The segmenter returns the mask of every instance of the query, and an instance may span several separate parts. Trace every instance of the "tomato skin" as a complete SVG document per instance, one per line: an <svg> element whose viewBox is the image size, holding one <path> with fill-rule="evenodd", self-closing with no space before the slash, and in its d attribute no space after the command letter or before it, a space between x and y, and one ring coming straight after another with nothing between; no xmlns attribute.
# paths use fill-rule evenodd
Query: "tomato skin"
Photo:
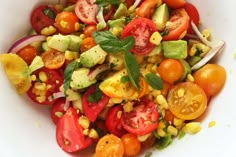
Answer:
<svg viewBox="0 0 236 157"><path fill-rule="evenodd" d="M184 7L184 6L186 2L185 0L162 0L164 4L165 3L166 3L168 7L169 7L173 9L181 8Z"/></svg>
<svg viewBox="0 0 236 157"><path fill-rule="evenodd" d="M75 5L75 12L77 16L80 20L86 24L96 24L97 22L96 18L96 14L98 7L98 6L94 4L95 0L78 0Z"/></svg>
<svg viewBox="0 0 236 157"><path fill-rule="evenodd" d="M132 134L128 133L124 135L121 138L121 140L124 146L124 156L125 156L129 157L138 155L141 149L141 142L136 138L138 137Z"/></svg>
<svg viewBox="0 0 236 157"><path fill-rule="evenodd" d="M112 134L108 134L99 139L99 140L96 146L95 153L96 151L95 156L98 157L123 157L124 153L124 147L122 142L120 138Z"/></svg>
<svg viewBox="0 0 236 157"><path fill-rule="evenodd" d="M133 36L135 40L135 44L133 48L131 50L132 53L135 54L146 55L150 53L151 51L155 46L154 44L150 43L150 41L149 40L152 34L157 31L156 25L149 19L140 17L133 20L125 26L125 27L122 33L122 38L124 38L128 36Z"/></svg>
<svg viewBox="0 0 236 157"><path fill-rule="evenodd" d="M223 88L226 81L226 73L225 69L221 66L216 64L207 64L200 69L193 73L194 81L197 84L204 89L204 90L208 96L213 96L218 94L222 89Z"/></svg>
<svg viewBox="0 0 236 157"><path fill-rule="evenodd" d="M96 120L99 114L108 102L110 98L107 96L103 94L102 95L101 99L96 103L92 102L90 102L87 100L89 95L92 94L94 94L96 91L96 86L91 86L85 93L82 98L82 107L85 114L90 121L93 122Z"/></svg>
<svg viewBox="0 0 236 157"><path fill-rule="evenodd" d="M32 46L28 45L29 46L26 46L17 52L16 51L17 56L18 54L29 66L33 60L36 56L38 52L36 48Z"/></svg>
<svg viewBox="0 0 236 157"><path fill-rule="evenodd" d="M127 8L128 8L133 5L135 0L125 0L124 3L126 4Z"/></svg>
<svg viewBox="0 0 236 157"><path fill-rule="evenodd" d="M121 116L119 119L117 115L119 111L120 112L123 112L123 107L120 105L116 105L118 106L115 106L110 109L106 118L106 123L105 123L107 128L109 132L119 137L120 137L126 133L126 131L123 127L121 123Z"/></svg>
<svg viewBox="0 0 236 157"><path fill-rule="evenodd" d="M32 82L32 86L31 87L28 91L27 94L31 99L33 101L38 104L45 105L51 105L57 100L55 99L51 101L48 98L54 93L56 93L60 91L60 89L59 89L63 82L63 78L61 74L58 71L45 68L45 67L42 68L37 70L32 74L34 75L38 78L40 72L42 72L46 73L47 77L48 78L46 82L43 82L47 84L45 85L49 85L52 86L48 89L47 90L45 96L46 96L46 100L42 102L40 102L37 100L37 96L34 92L33 94L33 89L36 82L37 84L37 80Z"/></svg>
<svg viewBox="0 0 236 157"><path fill-rule="evenodd" d="M58 120L62 117L59 117L55 114L60 113L62 114L60 115L64 115L66 112L64 109L66 99L65 98L61 98L57 100L56 99L55 103L52 104L52 107L50 113L51 111L51 118L55 125L56 123L57 125Z"/></svg>
<svg viewBox="0 0 236 157"><path fill-rule="evenodd" d="M86 51L97 45L96 43L92 37L87 37L84 39L83 40L80 46L80 51L81 53Z"/></svg>
<svg viewBox="0 0 236 157"><path fill-rule="evenodd" d="M160 64L158 68L158 73L159 73L161 78L165 81L171 84L173 84L181 78L183 74L184 70L183 66L182 65L178 60L174 59L166 59L164 60L160 63Z"/></svg>
<svg viewBox="0 0 236 157"><path fill-rule="evenodd" d="M189 17L186 11L182 8L181 9L177 9L173 11L169 20L169 23L168 21L164 30L166 33L163 37L163 40L176 40L180 39L187 30L189 26Z"/></svg>
<svg viewBox="0 0 236 157"><path fill-rule="evenodd" d="M44 66L49 69L58 69L62 67L65 62L65 53L63 52L58 51L54 49L51 49L45 52L43 52L41 56L44 63Z"/></svg>
<svg viewBox="0 0 236 157"><path fill-rule="evenodd" d="M46 27L53 26L54 26L55 20L56 14L57 16L57 11L53 6L49 5L41 5L39 6L32 11L30 19L31 24L34 30L39 34L40 34L42 29ZM49 16L44 13L45 12L50 12L52 16L52 17Z"/></svg>
<svg viewBox="0 0 236 157"><path fill-rule="evenodd" d="M145 135L155 130L158 125L158 122L159 114L157 110L156 105L151 101L145 98L142 98L134 107L132 111L128 112L124 112L122 115L122 117L121 121L124 128L126 130L130 133L136 135ZM144 120L145 118L145 122Z"/></svg>
<svg viewBox="0 0 236 157"><path fill-rule="evenodd" d="M185 11L186 11L190 18L190 22L189 20L190 23L188 29L187 33L188 32L189 33L193 33L193 31L191 25L191 21L193 21L197 27L199 25L200 17L199 13L196 7L191 3L187 2L184 7Z"/></svg>
<svg viewBox="0 0 236 157"><path fill-rule="evenodd" d="M97 31L96 25L87 25L84 30L83 33L85 36L86 37L92 37L92 33L95 31Z"/></svg>
<svg viewBox="0 0 236 157"><path fill-rule="evenodd" d="M140 8L139 6L137 13L136 11L135 16L142 17L150 19L155 9L158 2L158 0L145 0L142 4L141 2Z"/></svg>
<svg viewBox="0 0 236 157"><path fill-rule="evenodd" d="M78 18L74 13L70 12L62 12L58 14L57 15L55 20L56 24L56 25L60 32L60 33L65 34L70 34L75 32L79 30L79 22Z"/></svg>
<svg viewBox="0 0 236 157"><path fill-rule="evenodd" d="M169 109L175 117L185 120L193 120L201 116L205 111L207 107L208 99L206 94L202 88L196 84L191 82L183 82L175 85L171 88L169 92L167 97L167 101L169 105Z"/></svg>
<svg viewBox="0 0 236 157"><path fill-rule="evenodd" d="M63 150L66 152L74 152L78 151L87 147L93 143L93 141L91 138L83 136L83 128L79 125L78 120L79 117L75 109L71 107L67 110L67 111L59 120L56 127L56 139L58 144L61 148Z"/></svg>

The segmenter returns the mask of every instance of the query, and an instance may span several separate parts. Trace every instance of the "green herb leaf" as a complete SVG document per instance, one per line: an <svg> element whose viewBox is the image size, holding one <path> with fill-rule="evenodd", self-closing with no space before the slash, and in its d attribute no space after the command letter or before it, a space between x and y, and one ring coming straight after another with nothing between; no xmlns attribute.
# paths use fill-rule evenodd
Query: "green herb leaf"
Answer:
<svg viewBox="0 0 236 157"><path fill-rule="evenodd" d="M167 133L165 137L161 137L160 142L159 140L159 144L157 148L159 149L163 149L169 146L172 142L173 141L171 135Z"/></svg>
<svg viewBox="0 0 236 157"><path fill-rule="evenodd" d="M96 85L96 89L94 93L90 94L87 99L89 102L96 103L102 98L102 91L100 90L98 85Z"/></svg>
<svg viewBox="0 0 236 157"><path fill-rule="evenodd" d="M125 38L120 42L122 42L121 46L122 44L122 49L125 50L129 51L127 50L129 50L134 46L135 42L134 37L130 36L129 36Z"/></svg>
<svg viewBox="0 0 236 157"><path fill-rule="evenodd" d="M148 84L153 88L159 90L163 88L163 83L161 79L161 78L156 75L152 73L149 73L145 75L145 79Z"/></svg>
<svg viewBox="0 0 236 157"><path fill-rule="evenodd" d="M97 0L93 3L96 4L102 7L105 6L110 5L108 4L119 5L121 2L121 0Z"/></svg>
<svg viewBox="0 0 236 157"><path fill-rule="evenodd" d="M125 51L124 54L124 60L125 66L127 70L129 78L129 79L134 87L139 91L139 83L140 75L139 66L135 58L129 51Z"/></svg>
<svg viewBox="0 0 236 157"><path fill-rule="evenodd" d="M152 153L153 152L146 152L144 157L151 157Z"/></svg>
<svg viewBox="0 0 236 157"><path fill-rule="evenodd" d="M67 66L64 72L64 81L63 86L65 94L66 96L66 91L69 89L70 85L71 77L73 73L79 66L80 65L79 62L74 61L69 64Z"/></svg>
<svg viewBox="0 0 236 157"><path fill-rule="evenodd" d="M129 81L130 81L128 76L122 76L120 80L121 83L125 83Z"/></svg>
<svg viewBox="0 0 236 157"><path fill-rule="evenodd" d="M186 134L186 132L182 130L179 132L178 138L179 140L183 138Z"/></svg>
<svg viewBox="0 0 236 157"><path fill-rule="evenodd" d="M47 16L52 19L55 19L56 16L54 12L47 6L46 7L43 11L43 13Z"/></svg>

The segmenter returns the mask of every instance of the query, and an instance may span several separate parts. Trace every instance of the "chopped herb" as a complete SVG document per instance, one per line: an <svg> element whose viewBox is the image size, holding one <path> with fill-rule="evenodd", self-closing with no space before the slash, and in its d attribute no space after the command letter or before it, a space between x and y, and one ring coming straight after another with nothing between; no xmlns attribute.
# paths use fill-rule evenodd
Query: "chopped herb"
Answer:
<svg viewBox="0 0 236 157"><path fill-rule="evenodd" d="M183 138L186 134L186 132L182 130L179 132L178 138L179 140Z"/></svg>
<svg viewBox="0 0 236 157"><path fill-rule="evenodd" d="M100 138L105 135L105 134L104 130L103 130L96 125L95 123L92 123L93 128L97 131L98 135Z"/></svg>
<svg viewBox="0 0 236 157"><path fill-rule="evenodd" d="M203 52L203 50L198 48L196 48L196 51L195 56L200 56Z"/></svg>
<svg viewBox="0 0 236 157"><path fill-rule="evenodd" d="M161 78L156 75L152 73L149 73L145 75L145 79L148 84L153 88L159 90L163 88L163 83L161 79Z"/></svg>
<svg viewBox="0 0 236 157"><path fill-rule="evenodd" d="M151 157L152 153L153 152L146 152L144 156L145 157Z"/></svg>
<svg viewBox="0 0 236 157"><path fill-rule="evenodd" d="M89 102L96 103L102 98L102 91L100 90L98 85L96 85L96 89L94 93L90 94L87 99Z"/></svg>
<svg viewBox="0 0 236 157"><path fill-rule="evenodd" d="M130 81L128 76L122 76L120 80L120 82L124 84L129 81Z"/></svg>
<svg viewBox="0 0 236 157"><path fill-rule="evenodd" d="M163 149L167 147L172 143L172 139L171 135L167 133L165 137L161 137L159 141L159 143L157 147L159 149Z"/></svg>
<svg viewBox="0 0 236 157"><path fill-rule="evenodd" d="M157 119L160 121L164 119L164 117L160 109L160 108L157 107L157 109L159 114L159 118Z"/></svg>
<svg viewBox="0 0 236 157"><path fill-rule="evenodd" d="M110 4L115 5L119 5L121 2L121 0L97 0L93 3L99 5L101 7L108 6Z"/></svg>
<svg viewBox="0 0 236 157"><path fill-rule="evenodd" d="M115 63L110 63L110 68L112 69L117 66Z"/></svg>
<svg viewBox="0 0 236 157"><path fill-rule="evenodd" d="M36 82L43 83L43 81L38 78L36 78Z"/></svg>
<svg viewBox="0 0 236 157"><path fill-rule="evenodd" d="M43 11L43 13L47 16L52 19L55 19L56 16L54 12L47 6L46 7Z"/></svg>

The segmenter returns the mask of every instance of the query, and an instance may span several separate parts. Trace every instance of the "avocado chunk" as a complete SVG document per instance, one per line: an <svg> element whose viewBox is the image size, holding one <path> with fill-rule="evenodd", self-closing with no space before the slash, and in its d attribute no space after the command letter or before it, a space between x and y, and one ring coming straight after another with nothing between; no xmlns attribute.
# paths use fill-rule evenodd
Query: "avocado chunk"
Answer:
<svg viewBox="0 0 236 157"><path fill-rule="evenodd" d="M42 45L42 46L43 51L47 51L51 48L49 48L47 42L43 42Z"/></svg>
<svg viewBox="0 0 236 157"><path fill-rule="evenodd" d="M180 80L181 81L185 80L188 74L191 73L191 68L188 62L183 59L181 59L179 60L182 65L184 69L184 71Z"/></svg>
<svg viewBox="0 0 236 157"><path fill-rule="evenodd" d="M86 68L80 68L76 70L75 70L72 75L70 85L72 89L82 89L87 87L95 83L96 83L97 80L96 79L90 80L88 76L88 75L90 71L90 69Z"/></svg>
<svg viewBox="0 0 236 157"><path fill-rule="evenodd" d="M187 57L187 41L181 40L178 40L174 41L163 41L161 45L162 45L163 52L164 56L168 58L179 59L183 59Z"/></svg>
<svg viewBox="0 0 236 157"><path fill-rule="evenodd" d="M82 42L82 38L80 36L74 35L68 35L66 36L70 37L70 41L68 49L69 50L78 52L80 48L80 46Z"/></svg>
<svg viewBox="0 0 236 157"><path fill-rule="evenodd" d="M123 17L124 16L128 16L129 15L128 10L125 4L121 3L120 4L115 13L113 17L113 19L117 19Z"/></svg>
<svg viewBox="0 0 236 157"><path fill-rule="evenodd" d="M158 30L160 31L164 30L166 23L169 19L169 11L167 5L164 3L155 10L152 16L152 20L155 24L156 25Z"/></svg>
<svg viewBox="0 0 236 157"><path fill-rule="evenodd" d="M147 55L149 56L157 55L161 54L162 50L161 44L156 46L155 46L153 50Z"/></svg>
<svg viewBox="0 0 236 157"><path fill-rule="evenodd" d="M48 47L51 48L58 50L58 51L65 52L68 48L70 44L70 40L71 40L69 36L65 36L60 34L56 35L53 35L47 42Z"/></svg>
<svg viewBox="0 0 236 157"><path fill-rule="evenodd" d="M92 48L84 52L80 55L80 63L85 67L90 68L98 64L102 64L105 60L107 53L98 45L97 45Z"/></svg>

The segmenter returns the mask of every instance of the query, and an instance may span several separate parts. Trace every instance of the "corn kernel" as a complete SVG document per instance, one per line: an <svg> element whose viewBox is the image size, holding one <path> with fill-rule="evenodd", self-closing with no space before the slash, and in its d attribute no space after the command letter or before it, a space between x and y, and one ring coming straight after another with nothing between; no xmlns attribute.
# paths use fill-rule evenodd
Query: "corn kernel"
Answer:
<svg viewBox="0 0 236 157"><path fill-rule="evenodd" d="M187 77L187 81L192 82L194 82L194 76L193 78L192 74L188 74Z"/></svg>
<svg viewBox="0 0 236 157"><path fill-rule="evenodd" d="M95 139L99 138L99 136L96 130L92 128L89 132L88 136L91 138Z"/></svg>
<svg viewBox="0 0 236 157"><path fill-rule="evenodd" d="M46 90L46 84L44 83L37 82L34 84L34 88L37 90L43 91Z"/></svg>
<svg viewBox="0 0 236 157"><path fill-rule="evenodd" d="M177 136L178 132L178 130L174 127L170 125L167 127L167 132L174 136Z"/></svg>
<svg viewBox="0 0 236 157"><path fill-rule="evenodd" d="M36 79L37 79L35 75L31 75L31 79L32 81L36 81Z"/></svg>
<svg viewBox="0 0 236 157"><path fill-rule="evenodd" d="M46 27L41 30L41 34L44 35L48 36L54 34L56 32L56 28L52 26L48 26L50 27Z"/></svg>
<svg viewBox="0 0 236 157"><path fill-rule="evenodd" d="M131 14L135 12L135 8L132 4L132 6L128 8L128 12Z"/></svg>
<svg viewBox="0 0 236 157"><path fill-rule="evenodd" d="M39 71L39 78L42 82L46 82L48 79L47 74L45 72L41 71L40 73Z"/></svg>
<svg viewBox="0 0 236 157"><path fill-rule="evenodd" d="M161 94L157 96L156 98L157 102L161 105L160 106L166 109L168 109L168 104L166 98L162 95Z"/></svg>
<svg viewBox="0 0 236 157"><path fill-rule="evenodd" d="M158 127L159 128L164 129L166 126L165 122L161 121L160 120Z"/></svg>
<svg viewBox="0 0 236 157"><path fill-rule="evenodd" d="M161 137L165 137L166 133L163 129L157 128L157 134Z"/></svg>
<svg viewBox="0 0 236 157"><path fill-rule="evenodd" d="M116 36L119 36L121 32L121 30L119 28L115 27L112 29L112 33Z"/></svg>
<svg viewBox="0 0 236 157"><path fill-rule="evenodd" d="M173 123L176 127L180 127L184 124L184 120L174 117L173 122Z"/></svg>
<svg viewBox="0 0 236 157"><path fill-rule="evenodd" d="M127 103L123 105L124 112L129 112L133 110L133 103L129 101Z"/></svg>
<svg viewBox="0 0 236 157"><path fill-rule="evenodd" d="M209 39L211 34L210 35L210 31L208 29L204 29L201 33L202 34L204 38Z"/></svg>
<svg viewBox="0 0 236 157"><path fill-rule="evenodd" d="M201 57L203 57L210 51L210 47L207 46L201 43L195 43L197 44L193 44L191 48L190 47L189 56L193 56L198 55ZM200 54L197 54L198 53Z"/></svg>
<svg viewBox="0 0 236 157"><path fill-rule="evenodd" d="M81 126L85 129L88 129L90 124L90 122L86 116L81 116L78 121Z"/></svg>
<svg viewBox="0 0 236 157"><path fill-rule="evenodd" d="M149 40L152 44L159 45L161 43L162 37L159 32L154 32L151 36Z"/></svg>
<svg viewBox="0 0 236 157"><path fill-rule="evenodd" d="M198 133L201 129L201 124L198 122L190 122L186 124L184 128L187 133L192 134Z"/></svg>
<svg viewBox="0 0 236 157"><path fill-rule="evenodd" d="M141 142L143 142L148 139L148 137L152 134L150 133L145 135L139 136L137 136L137 139Z"/></svg>
<svg viewBox="0 0 236 157"><path fill-rule="evenodd" d="M44 102L46 100L46 96L39 96L35 98L37 99L36 100L40 103Z"/></svg>
<svg viewBox="0 0 236 157"><path fill-rule="evenodd" d="M73 108L74 108L81 111L82 113L83 111L81 99L77 99L79 100L72 101Z"/></svg>
<svg viewBox="0 0 236 157"><path fill-rule="evenodd" d="M180 88L179 90L178 88L177 95L179 98L180 98L184 96L185 92L184 88Z"/></svg>
<svg viewBox="0 0 236 157"><path fill-rule="evenodd" d="M85 38L85 35L84 34L80 34L80 38L83 39Z"/></svg>
<svg viewBox="0 0 236 157"><path fill-rule="evenodd" d="M65 59L69 61L73 60L74 58L74 53L71 51L67 51L69 50L65 51Z"/></svg>
<svg viewBox="0 0 236 157"><path fill-rule="evenodd" d="M75 31L78 31L80 29L80 25L77 21L75 24Z"/></svg>
<svg viewBox="0 0 236 157"><path fill-rule="evenodd" d="M89 135L89 129L84 129L83 132L84 135Z"/></svg>
<svg viewBox="0 0 236 157"><path fill-rule="evenodd" d="M111 104L118 104L122 103L123 99L119 98L110 98L108 103Z"/></svg>
<svg viewBox="0 0 236 157"><path fill-rule="evenodd" d="M214 121L212 121L208 124L208 128L210 128L214 126L215 126L216 122Z"/></svg>

